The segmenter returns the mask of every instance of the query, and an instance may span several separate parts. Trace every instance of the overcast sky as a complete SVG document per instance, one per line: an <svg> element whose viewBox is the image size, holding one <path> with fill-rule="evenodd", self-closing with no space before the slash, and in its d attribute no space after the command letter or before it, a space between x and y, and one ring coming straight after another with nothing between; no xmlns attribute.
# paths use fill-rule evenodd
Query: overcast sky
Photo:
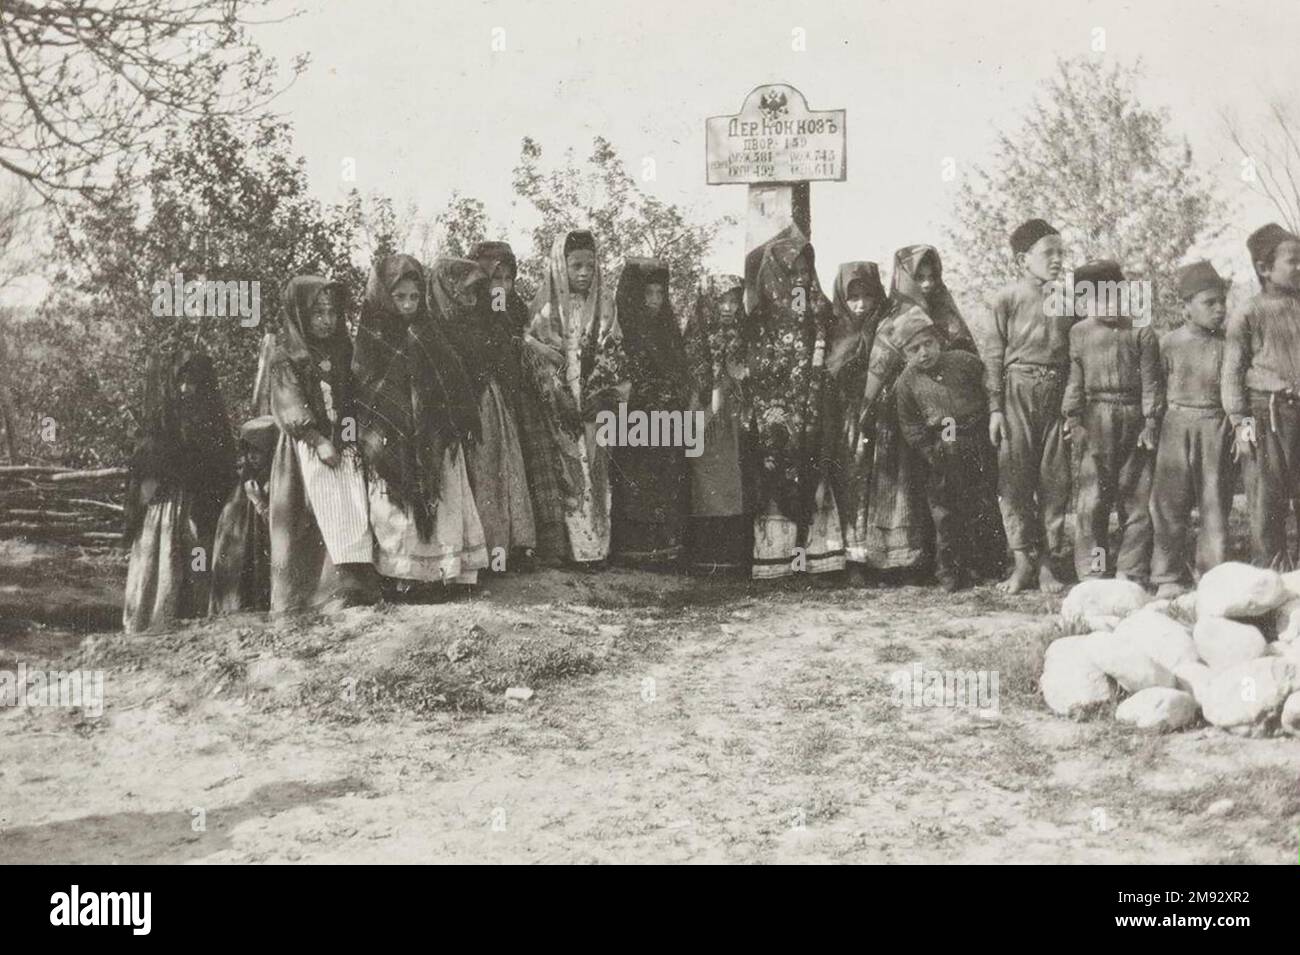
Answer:
<svg viewBox="0 0 1300 955"><path fill-rule="evenodd" d="M751 87L782 80L802 89L812 109L847 109L847 182L813 184L812 223L820 270L827 281L840 260L866 258L888 263L897 246L926 241L941 245L957 183L941 180L942 159L953 156L959 173L991 157L996 128L1013 129L1058 56L1092 55L1147 66L1142 96L1149 105L1169 107L1175 134L1189 136L1198 162L1236 206L1224 243L1208 251L1221 267L1248 270L1241 243L1248 230L1276 215L1240 181L1240 160L1223 137L1219 113L1226 107L1248 118L1288 81L1294 99L1300 32L1300 5L1291 0L1092 2L899 2L895 0L708 3L680 0L630 5L609 0L455 0L295 0L277 12L302 11L290 21L258 27L255 35L267 51L287 63L296 52L311 52L311 69L277 104L295 126L297 146L307 159L313 188L323 200L337 201L352 184L340 177L344 157L356 159L358 188L416 200L427 215L442 209L452 189L482 199L510 242L526 249L531 218L515 204L509 181L523 135L533 136L553 158L572 146L585 155L595 134L607 136L635 173L647 155L656 161L655 193L710 218L729 213L744 220L745 186L704 184L704 118L737 111ZM739 272L744 250L744 224L720 238L710 267ZM1091 53L1095 27L1105 30L1105 53ZM791 49L794 29L804 30L806 51ZM505 51L492 50L494 28L504 29Z"/></svg>

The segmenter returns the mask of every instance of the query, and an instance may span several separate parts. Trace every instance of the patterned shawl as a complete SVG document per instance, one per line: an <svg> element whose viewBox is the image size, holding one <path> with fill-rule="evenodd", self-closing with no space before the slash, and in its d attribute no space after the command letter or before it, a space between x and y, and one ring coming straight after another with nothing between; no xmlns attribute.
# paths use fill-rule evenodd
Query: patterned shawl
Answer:
<svg viewBox="0 0 1300 955"><path fill-rule="evenodd" d="M642 410L671 410L684 408L688 400L689 382L687 356L681 333L669 297L669 269L661 260L646 258L629 258L625 262L618 284L615 307L617 325L621 329L631 387L630 400ZM653 283L661 284L664 294L663 302L657 314L649 314L644 305L645 287Z"/></svg>
<svg viewBox="0 0 1300 955"><path fill-rule="evenodd" d="M895 320L912 307L919 307L930 317L945 348L976 352L972 336L964 320L942 278L942 264L936 249L928 245L911 245L899 249L895 255L887 317L879 323L870 356L865 398L869 404L874 403L894 382L906 363L902 352L894 345L891 334ZM915 277L921 265L927 262L933 265L937 286L928 298L920 291Z"/></svg>
<svg viewBox="0 0 1300 955"><path fill-rule="evenodd" d="M411 516L424 540L432 535L437 506L441 495L441 477L446 453L477 437L479 424L475 394L462 364L430 310L424 271L415 259L406 255L385 256L372 267L362 308L354 370L357 380L358 423L367 470L385 481L390 498ZM408 321L398 313L391 292L406 277L412 280L421 293L417 311Z"/></svg>
<svg viewBox="0 0 1300 955"><path fill-rule="evenodd" d="M172 354L152 353L146 363L144 404L142 424L132 458L125 507L125 530L130 541L138 534L148 505L160 494L175 490L189 491L194 497L194 519L205 539L210 533L235 476L235 453L228 419L210 357L200 349L184 348ZM145 499L143 484L147 481L157 482L155 496Z"/></svg>
<svg viewBox="0 0 1300 955"><path fill-rule="evenodd" d="M297 383L297 390L305 399L316 429L338 446L343 446L349 418L355 420L356 411L352 372L353 349L343 314L342 287L319 276L301 275L290 279L281 295L280 325L270 360L270 376L273 381L288 371ZM336 306L336 323L334 332L328 339L316 340L310 333L310 313L317 296L322 293L334 295ZM334 413L333 421L328 412L325 394L327 388Z"/></svg>
<svg viewBox="0 0 1300 955"><path fill-rule="evenodd" d="M697 296L692 316L688 321L685 337L692 381L701 405L708 407L716 384L725 376L728 363L745 364L745 352L742 333L746 323L743 302L744 279L734 274L719 274L703 279ZM718 305L726 295L738 296L742 300L730 324L723 324Z"/></svg>
<svg viewBox="0 0 1300 955"><path fill-rule="evenodd" d="M810 518L816 489L828 465L829 435L826 408L824 352L833 312L817 281L813 247L793 225L747 256L747 300L755 303L747 349L755 424L755 442L762 461L758 505L773 501L785 516L804 526ZM808 288L796 288L793 271L801 259L807 263L811 278ZM757 268L750 266L757 252Z"/></svg>

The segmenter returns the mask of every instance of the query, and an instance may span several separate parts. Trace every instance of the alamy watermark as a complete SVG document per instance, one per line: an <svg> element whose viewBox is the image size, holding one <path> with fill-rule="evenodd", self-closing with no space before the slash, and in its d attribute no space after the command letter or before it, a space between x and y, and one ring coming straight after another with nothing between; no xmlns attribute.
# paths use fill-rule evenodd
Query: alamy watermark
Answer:
<svg viewBox="0 0 1300 955"><path fill-rule="evenodd" d="M1067 271L1061 281L1051 285L1044 303L1045 313L1051 317L1082 317L1086 316L1119 317L1131 319L1134 326L1150 325L1154 298L1152 283L1148 280L1102 281L1075 281L1073 271Z"/></svg>
<svg viewBox="0 0 1300 955"><path fill-rule="evenodd" d="M963 708L976 710L980 716L995 716L999 708L999 671L969 670L942 670L922 667L921 663L915 663L910 670L898 670L891 674L889 680L893 688L891 698L894 704L901 707Z"/></svg>
<svg viewBox="0 0 1300 955"><path fill-rule="evenodd" d="M256 327L260 322L260 280L212 280L200 278L187 281L182 272L177 272L168 280L158 280L153 284L151 312L157 318L204 318L239 317L241 327Z"/></svg>
<svg viewBox="0 0 1300 955"><path fill-rule="evenodd" d="M0 706L37 707L80 707L88 718L99 718L103 712L103 697L104 672L100 670L49 671L29 668L23 663L19 663L16 671L0 670Z"/></svg>
<svg viewBox="0 0 1300 955"><path fill-rule="evenodd" d="M705 414L702 410L688 411L675 410L671 411L656 410L648 412L640 410L629 411L625 402L619 402L618 411L603 410L597 413L595 441L601 447L684 447L686 457L699 457L703 451Z"/></svg>

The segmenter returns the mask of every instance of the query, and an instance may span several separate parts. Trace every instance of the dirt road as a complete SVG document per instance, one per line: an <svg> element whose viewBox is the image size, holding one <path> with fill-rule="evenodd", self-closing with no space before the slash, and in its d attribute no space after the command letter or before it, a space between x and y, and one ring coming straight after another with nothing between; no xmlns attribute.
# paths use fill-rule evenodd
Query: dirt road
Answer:
<svg viewBox="0 0 1300 955"><path fill-rule="evenodd" d="M5 638L5 666L40 663L103 669L106 706L98 720L68 709L0 709L0 858L7 862L1171 862L1294 862L1300 821L1300 739L1243 740L1206 728L1164 737L1131 732L1103 720L1076 724L1053 717L1035 696L1036 667L1053 625L1044 599L1007 600L986 589L951 598L916 588L856 591L711 582L627 572L575 576L548 570L492 584L487 595L459 603L349 611L331 620L274 622L242 617L160 636L97 635L83 645L42 630ZM997 707L900 705L891 675L922 669L998 672ZM535 692L528 701L506 702L504 689L521 682Z"/></svg>

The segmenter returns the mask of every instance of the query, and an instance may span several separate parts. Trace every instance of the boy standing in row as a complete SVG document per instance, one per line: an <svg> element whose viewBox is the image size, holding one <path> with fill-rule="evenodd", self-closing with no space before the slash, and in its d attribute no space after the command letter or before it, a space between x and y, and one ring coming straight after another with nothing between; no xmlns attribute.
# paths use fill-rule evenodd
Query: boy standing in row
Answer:
<svg viewBox="0 0 1300 955"><path fill-rule="evenodd" d="M1300 494L1300 238L1272 222L1251 234L1246 243L1262 289L1228 320L1221 388L1223 405L1235 429L1234 455L1241 461L1249 514L1252 561L1259 566L1292 567L1295 557L1287 549L1287 514L1298 507Z"/></svg>
<svg viewBox="0 0 1300 955"><path fill-rule="evenodd" d="M1016 593L1037 585L1046 592L1059 593L1064 587L1054 562L1066 558L1065 519L1070 489L1069 452L1063 441L1061 407L1069 365L1069 330L1074 318L1054 314L1047 301L1051 286L1061 275L1063 248L1058 231L1042 219L1031 219L1019 226L1009 240L1022 276L996 294L975 335L985 371L985 386L990 409L989 436L999 454L999 490L1006 534L1015 561L1011 576L997 586L1003 593Z"/></svg>
<svg viewBox="0 0 1300 955"><path fill-rule="evenodd" d="M1157 587L1157 598L1172 598L1183 592L1189 576L1186 572L1184 554L1193 506L1199 510L1199 529L1196 539L1196 568L1201 574L1227 559L1228 519L1233 493L1232 428L1223 410L1221 384L1224 350L1223 324L1226 312L1226 284L1207 260L1182 267L1175 276L1177 292L1183 304L1184 324L1164 337L1160 343L1160 357L1167 400L1157 452L1151 513L1154 535L1151 582Z"/></svg>

